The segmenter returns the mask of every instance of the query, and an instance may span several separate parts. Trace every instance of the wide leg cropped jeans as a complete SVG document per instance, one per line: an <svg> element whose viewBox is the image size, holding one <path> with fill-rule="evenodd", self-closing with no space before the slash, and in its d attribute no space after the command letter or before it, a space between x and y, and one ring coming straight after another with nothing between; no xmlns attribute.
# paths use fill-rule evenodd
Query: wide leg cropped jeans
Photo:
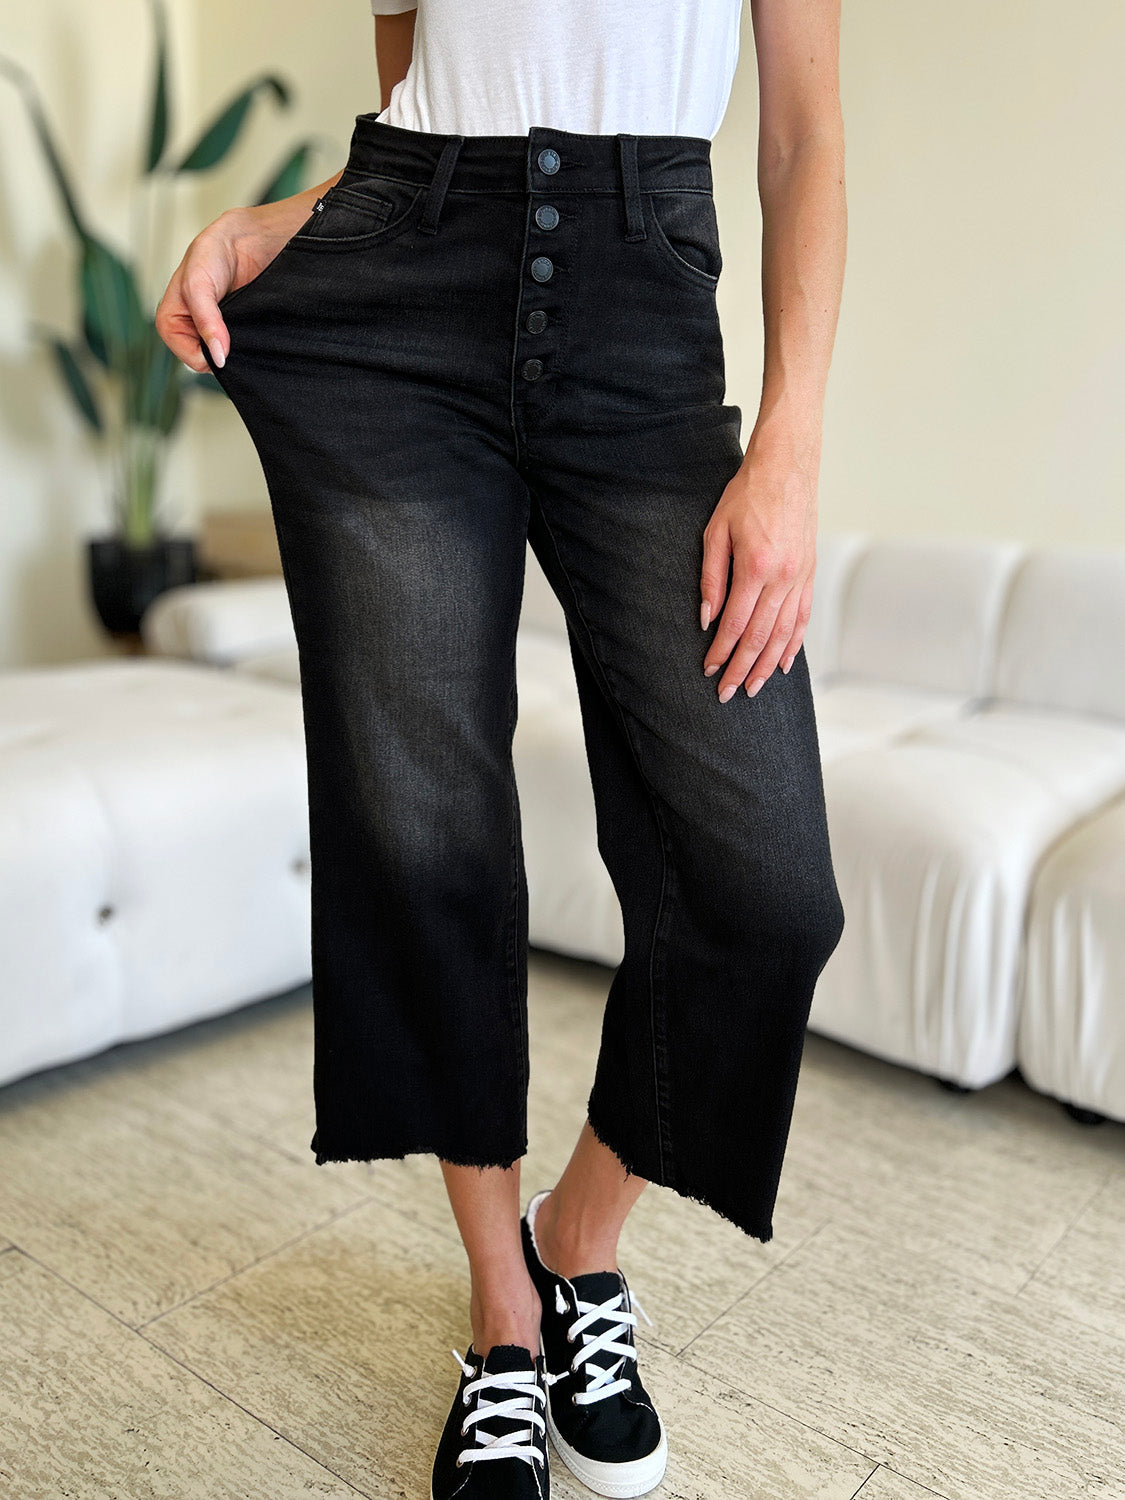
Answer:
<svg viewBox="0 0 1125 1500"><path fill-rule="evenodd" d="M842 934L843 913L830 856L815 718L804 649L752 698L741 691L723 705L701 664L715 627L699 627L702 531L741 460L739 407L727 404L716 293L721 261L707 139L581 134L534 126L526 136L451 136L403 129L358 115L344 172L264 272L220 301L232 347L218 378L255 443L268 487L299 649L310 814L316 1163L430 1152L456 1164L508 1166L527 1151L527 893L511 747L517 712L515 645L528 543L565 609L596 810L598 845L621 905L626 946L608 995L588 1118L628 1170L709 1205L753 1237L769 1240L815 981Z"/></svg>

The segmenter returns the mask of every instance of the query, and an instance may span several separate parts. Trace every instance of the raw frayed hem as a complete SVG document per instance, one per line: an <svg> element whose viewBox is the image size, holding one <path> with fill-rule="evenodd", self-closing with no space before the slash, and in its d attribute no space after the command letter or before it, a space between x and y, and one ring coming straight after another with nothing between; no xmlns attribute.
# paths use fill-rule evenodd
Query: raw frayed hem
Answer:
<svg viewBox="0 0 1125 1500"><path fill-rule="evenodd" d="M658 1174L653 1174L643 1169L636 1160L623 1153L606 1132L603 1124L598 1124L587 1104L587 1119L593 1133L599 1143L614 1153L626 1171L627 1176L638 1176L659 1186L665 1186L682 1197L705 1206L724 1220L732 1224L749 1237L767 1244L773 1237L773 1223L751 1226L733 1212L726 1209L709 1196L693 1192L676 1182L662 1180Z"/></svg>
<svg viewBox="0 0 1125 1500"><path fill-rule="evenodd" d="M397 1150L368 1148L366 1155L361 1151L322 1151L310 1144L316 1166L339 1162L357 1162L367 1164L387 1160L400 1161L411 1155L431 1155L448 1164L461 1167L475 1167L482 1171L495 1168L509 1170L526 1155L527 1146L514 1156L494 1157L482 1157L478 1154L452 1153L429 1144L410 1145Z"/></svg>

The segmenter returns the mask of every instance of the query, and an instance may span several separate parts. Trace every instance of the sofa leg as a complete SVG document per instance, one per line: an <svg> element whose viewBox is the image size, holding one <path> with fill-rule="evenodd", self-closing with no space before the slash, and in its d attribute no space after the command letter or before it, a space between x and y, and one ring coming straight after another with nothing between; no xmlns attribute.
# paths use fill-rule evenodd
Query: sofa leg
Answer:
<svg viewBox="0 0 1125 1500"><path fill-rule="evenodd" d="M948 1091L959 1094L967 1094L975 1091L970 1086L964 1085L954 1080L938 1077L934 1080L939 1086Z"/></svg>
<svg viewBox="0 0 1125 1500"><path fill-rule="evenodd" d="M1077 1123L1086 1126L1093 1126L1105 1123L1107 1116L1096 1111L1084 1108L1062 1100L1065 1112Z"/></svg>

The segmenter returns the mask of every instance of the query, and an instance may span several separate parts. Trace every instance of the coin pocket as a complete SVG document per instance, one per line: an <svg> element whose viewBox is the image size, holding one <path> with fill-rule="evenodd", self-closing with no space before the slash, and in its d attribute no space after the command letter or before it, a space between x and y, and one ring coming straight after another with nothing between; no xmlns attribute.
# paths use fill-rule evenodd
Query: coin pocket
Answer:
<svg viewBox="0 0 1125 1500"><path fill-rule="evenodd" d="M419 185L380 178L349 178L346 171L344 175L316 201L308 218L293 237L293 241L305 248L336 248L366 243L392 229L407 218L423 192Z"/></svg>

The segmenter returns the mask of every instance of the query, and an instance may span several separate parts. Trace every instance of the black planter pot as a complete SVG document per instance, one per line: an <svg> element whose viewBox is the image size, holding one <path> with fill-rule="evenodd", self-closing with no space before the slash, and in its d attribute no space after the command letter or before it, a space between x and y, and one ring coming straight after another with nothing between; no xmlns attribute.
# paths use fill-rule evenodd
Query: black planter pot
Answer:
<svg viewBox="0 0 1125 1500"><path fill-rule="evenodd" d="M145 547L129 546L117 536L89 539L88 550L91 597L98 616L107 631L114 635L134 635L138 633L142 616L154 599L169 588L196 581L197 574L194 538L164 537Z"/></svg>

